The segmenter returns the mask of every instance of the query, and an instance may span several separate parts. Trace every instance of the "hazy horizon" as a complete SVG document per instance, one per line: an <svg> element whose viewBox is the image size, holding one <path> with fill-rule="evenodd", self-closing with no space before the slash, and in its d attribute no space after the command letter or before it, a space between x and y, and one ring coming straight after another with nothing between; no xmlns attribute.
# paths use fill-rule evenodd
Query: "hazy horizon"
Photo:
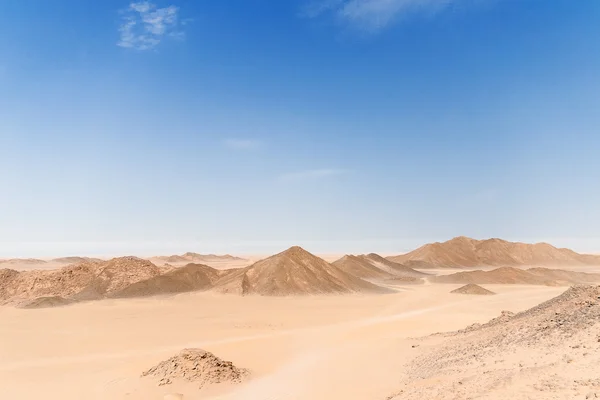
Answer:
<svg viewBox="0 0 600 400"><path fill-rule="evenodd" d="M443 242L452 239L452 237L432 239L363 240L351 242L332 241L323 243L309 240L289 241L221 243L191 242L170 242L161 243L157 242L141 243L76 243L0 244L0 259L19 258L33 258L48 259L72 256L111 258L109 257L133 256L146 257L175 255L190 252L205 254L244 256L264 256L278 253L292 246L300 246L312 253L323 255L361 254L376 253L386 256L402 254L413 250L428 243ZM586 240L563 238L533 240L523 239L500 238L512 242L536 243L545 242L559 248L568 248L582 254L600 254L600 238L591 238ZM474 237L474 239L484 240L489 238ZM5 248L14 249L8 253Z"/></svg>

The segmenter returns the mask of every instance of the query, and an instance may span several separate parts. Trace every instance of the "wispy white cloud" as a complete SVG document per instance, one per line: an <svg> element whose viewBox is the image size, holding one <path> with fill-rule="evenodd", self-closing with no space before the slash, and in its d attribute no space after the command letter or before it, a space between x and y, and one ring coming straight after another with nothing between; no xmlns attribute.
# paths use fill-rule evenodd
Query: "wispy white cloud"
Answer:
<svg viewBox="0 0 600 400"><path fill-rule="evenodd" d="M307 170L284 174L280 176L280 180L284 181L312 180L321 179L342 175L348 173L348 170L342 169L311 169Z"/></svg>
<svg viewBox="0 0 600 400"><path fill-rule="evenodd" d="M385 27L402 15L408 13L421 11L432 12L436 12L454 3L464 3L476 0L312 0L305 9L303 15L307 17L314 18L326 14L333 14L337 19L365 30L376 31Z"/></svg>
<svg viewBox="0 0 600 400"><path fill-rule="evenodd" d="M120 38L117 46L139 50L148 50L153 49L160 44L164 37L169 37L179 39L184 39L184 34L180 29L181 24L178 19L179 8L173 5L161 8L148 1L141 1L137 2L133 2L125 9L121 11L122 17L121 24L119 28Z"/></svg>
<svg viewBox="0 0 600 400"><path fill-rule="evenodd" d="M226 147L231 149L238 150L253 150L258 148L262 145L258 140L250 139L227 139L223 142Z"/></svg>

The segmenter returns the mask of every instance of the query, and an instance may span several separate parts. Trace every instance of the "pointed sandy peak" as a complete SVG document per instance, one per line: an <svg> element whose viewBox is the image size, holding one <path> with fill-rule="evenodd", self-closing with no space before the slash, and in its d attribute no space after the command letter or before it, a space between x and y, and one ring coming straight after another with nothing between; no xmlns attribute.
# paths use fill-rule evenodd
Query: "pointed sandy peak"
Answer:
<svg viewBox="0 0 600 400"><path fill-rule="evenodd" d="M278 254L283 254L292 256L305 255L314 255L306 250L299 246L293 246L288 249Z"/></svg>
<svg viewBox="0 0 600 400"><path fill-rule="evenodd" d="M327 263L326 261L299 246L293 246L264 260L271 260L282 259L286 258L291 260L295 260L299 261L304 260L304 262L317 260L321 262Z"/></svg>
<svg viewBox="0 0 600 400"><path fill-rule="evenodd" d="M466 285L461 287L450 292L455 294L478 295L494 295L495 293L476 284L468 284Z"/></svg>
<svg viewBox="0 0 600 400"><path fill-rule="evenodd" d="M329 263L298 246L294 246L282 252L265 259L261 260L246 268L238 270L224 277L215 284L215 290L228 293L255 294L271 296L277 296L363 292L379 292L383 289L356 276L345 271L336 265Z"/></svg>

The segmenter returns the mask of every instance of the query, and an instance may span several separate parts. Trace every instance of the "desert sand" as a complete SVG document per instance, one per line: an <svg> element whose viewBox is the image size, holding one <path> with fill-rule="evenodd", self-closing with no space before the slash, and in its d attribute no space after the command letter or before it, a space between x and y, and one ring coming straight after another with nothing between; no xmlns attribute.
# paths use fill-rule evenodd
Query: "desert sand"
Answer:
<svg viewBox="0 0 600 400"><path fill-rule="evenodd" d="M600 283L600 276L578 264L569 269L500 267L474 271L470 265L464 268L414 270L415 262L400 264L374 254L344 257L330 263L296 246L241 268L234 256L218 268L198 263L159 266L143 258L123 257L107 260L82 259L56 270L0 270L0 382L0 391L6 399L126 399L131 400L200 399L348 399L580 399L600 397L600 289L593 283ZM489 297L457 294L496 294Z"/></svg>
<svg viewBox="0 0 600 400"><path fill-rule="evenodd" d="M0 387L5 398L42 399L161 399L167 393L183 393L186 399L287 399L384 399L398 390L404 366L421 351L413 338L438 332L458 330L474 323L484 323L506 310L516 312L525 310L564 292L565 288L515 285L487 285L497 296L478 296L475 303L470 296L457 296L448 292L449 285L414 285L398 293L382 295L311 296L291 297L230 296L209 292L195 292L165 298L119 299L81 303L65 307L31 310L4 307L0 309ZM243 384L207 387L200 390L192 383L181 382L161 386L149 377L141 377L142 373L180 352L185 348L201 348L252 372L251 378Z"/></svg>

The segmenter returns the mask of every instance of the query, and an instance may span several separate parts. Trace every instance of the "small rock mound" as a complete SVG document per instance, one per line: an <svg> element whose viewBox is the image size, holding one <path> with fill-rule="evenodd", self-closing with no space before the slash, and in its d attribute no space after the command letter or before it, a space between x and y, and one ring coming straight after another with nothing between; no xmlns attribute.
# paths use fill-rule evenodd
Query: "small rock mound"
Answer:
<svg viewBox="0 0 600 400"><path fill-rule="evenodd" d="M248 370L235 367L232 362L222 360L211 353L201 349L184 349L177 355L169 359L142 373L142 377L152 377L158 379L159 386L171 384L176 380L184 380L198 384L201 389L206 385L225 383L241 383L249 374Z"/></svg>
<svg viewBox="0 0 600 400"><path fill-rule="evenodd" d="M476 284L468 284L466 285L461 287L450 292L453 293L457 294L474 295L494 295L495 293Z"/></svg>

